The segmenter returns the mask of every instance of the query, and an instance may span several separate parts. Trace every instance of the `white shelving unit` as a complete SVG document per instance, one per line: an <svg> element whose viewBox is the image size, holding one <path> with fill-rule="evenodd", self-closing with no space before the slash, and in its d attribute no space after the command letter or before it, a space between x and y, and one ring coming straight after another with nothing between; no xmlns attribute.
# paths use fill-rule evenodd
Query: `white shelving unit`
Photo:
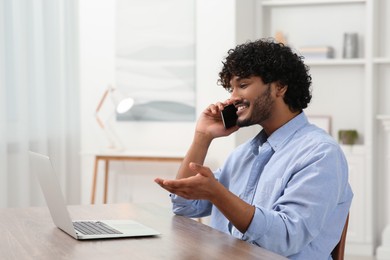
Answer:
<svg viewBox="0 0 390 260"><path fill-rule="evenodd" d="M372 88L374 89L377 98L376 111L377 115L386 115L388 118L390 114L390 106L389 102L390 98L390 29L390 1L386 0L377 0L373 2L373 20L372 24L373 36L373 42L372 46L373 58ZM379 202L376 210L377 216L374 223L380 223L376 226L379 231L378 236L379 243L376 250L376 256L378 260L390 260L390 196L388 184L390 180L389 173L390 168L389 157L390 151L389 134L388 129L384 130L381 120L377 120L374 124L378 128L375 134L379 135L375 139L377 146L375 158L379 158L373 163L377 165L374 169L377 173L375 182L376 184L375 189L379 195L375 200Z"/></svg>
<svg viewBox="0 0 390 260"><path fill-rule="evenodd" d="M305 6L312 5L317 5L342 4L359 3L363 3L367 1L365 0L265 0L261 2L262 6L269 6L273 7L280 6L296 6L303 5L301 6L307 5Z"/></svg>
<svg viewBox="0 0 390 260"><path fill-rule="evenodd" d="M377 188L385 190L385 187L377 187L383 177L385 167L376 154L380 152L382 135L378 135L379 124L376 119L376 114L390 114L390 47L390 1L386 0L252 0L254 12L253 19L253 39L275 36L277 32L282 32L287 40L287 44L296 50L306 46L331 46L335 51L334 59L324 59L320 60L310 59L304 61L310 68L313 81L313 100L306 111L308 115L326 115L331 117L332 123L331 134L337 139L338 131L344 129L356 129L359 134L358 144L351 146L342 146L348 160L350 168L350 182L353 188L355 195L351 211L350 222L347 239L346 254L361 255L374 255L384 226L389 223L384 220L382 224L376 224L378 220L377 211L380 215L383 205L373 206ZM354 32L358 33L359 57L354 59L344 59L342 54L343 46L343 33ZM240 19L247 20L252 18L248 13L250 18L243 16L237 18L236 25L239 32L240 28ZM240 1L236 1L237 9L244 4ZM245 139L241 134L236 140ZM253 131L248 131L246 135L252 135ZM244 40L237 37L238 42Z"/></svg>

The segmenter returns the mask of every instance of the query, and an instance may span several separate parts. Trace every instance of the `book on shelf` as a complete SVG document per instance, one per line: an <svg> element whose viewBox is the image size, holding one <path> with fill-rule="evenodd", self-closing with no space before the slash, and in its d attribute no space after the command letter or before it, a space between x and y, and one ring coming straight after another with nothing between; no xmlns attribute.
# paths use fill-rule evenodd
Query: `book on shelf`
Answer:
<svg viewBox="0 0 390 260"><path fill-rule="evenodd" d="M305 46L307 47L302 47L298 49L299 54L303 56L307 59L327 59L334 58L334 50L332 47L328 46Z"/></svg>

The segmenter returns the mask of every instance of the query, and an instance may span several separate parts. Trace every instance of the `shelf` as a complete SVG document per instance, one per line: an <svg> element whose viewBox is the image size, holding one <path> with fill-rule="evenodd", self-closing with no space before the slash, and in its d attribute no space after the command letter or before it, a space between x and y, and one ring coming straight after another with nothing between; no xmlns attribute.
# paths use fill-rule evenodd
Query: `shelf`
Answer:
<svg viewBox="0 0 390 260"><path fill-rule="evenodd" d="M390 58L374 58L374 63L377 64L390 64Z"/></svg>
<svg viewBox="0 0 390 260"><path fill-rule="evenodd" d="M365 59L337 59L317 60L306 60L305 58L304 62L306 65L313 66L331 66L338 65L336 66L349 65L358 65L356 66L364 65L365 63Z"/></svg>
<svg viewBox="0 0 390 260"><path fill-rule="evenodd" d="M269 7L288 6L309 5L320 5L339 4L349 4L362 3L366 3L366 0L268 0L261 2L262 6Z"/></svg>

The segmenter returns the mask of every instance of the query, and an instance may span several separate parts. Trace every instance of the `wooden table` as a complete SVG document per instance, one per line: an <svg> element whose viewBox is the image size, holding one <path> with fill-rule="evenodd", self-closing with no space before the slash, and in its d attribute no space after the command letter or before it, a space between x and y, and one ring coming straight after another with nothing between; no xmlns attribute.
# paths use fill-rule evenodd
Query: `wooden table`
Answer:
<svg viewBox="0 0 390 260"><path fill-rule="evenodd" d="M121 259L163 260L212 259L287 259L278 255L218 231L191 219L173 215L170 210L151 204L103 204L99 205L69 206L69 210L73 219L116 219L129 218L149 226L159 231L161 235L154 237L112 239L81 241L77 241L56 227L52 221L47 207L40 207L8 209L0 209L0 259L14 260L35 259L46 260L59 259L69 259L74 260L83 259L108 259L112 260Z"/></svg>
<svg viewBox="0 0 390 260"><path fill-rule="evenodd" d="M117 152L115 153L106 153L96 154L95 157L93 176L92 185L91 200L91 204L95 203L96 190L96 186L98 170L99 161L105 162L104 181L104 186L103 203L107 203L108 180L109 172L109 161L135 161L160 162L158 163L165 162L182 162L183 158L179 156L157 155L137 155L124 152Z"/></svg>

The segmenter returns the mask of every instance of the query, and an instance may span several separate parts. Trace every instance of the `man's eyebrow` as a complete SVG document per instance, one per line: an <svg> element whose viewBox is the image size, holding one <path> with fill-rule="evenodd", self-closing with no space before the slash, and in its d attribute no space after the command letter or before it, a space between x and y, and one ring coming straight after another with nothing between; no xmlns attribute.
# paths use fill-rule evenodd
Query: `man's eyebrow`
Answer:
<svg viewBox="0 0 390 260"><path fill-rule="evenodd" d="M250 77L245 77L233 76L235 77L231 79L229 83L230 87L232 87L232 86L231 84L235 82L238 83L239 83L245 80L250 80Z"/></svg>
<svg viewBox="0 0 390 260"><path fill-rule="evenodd" d="M250 80L252 78L248 77L238 77L237 80L238 81Z"/></svg>
<svg viewBox="0 0 390 260"><path fill-rule="evenodd" d="M240 81L245 80L250 78L248 77L241 77L237 76L235 79L236 81Z"/></svg>

